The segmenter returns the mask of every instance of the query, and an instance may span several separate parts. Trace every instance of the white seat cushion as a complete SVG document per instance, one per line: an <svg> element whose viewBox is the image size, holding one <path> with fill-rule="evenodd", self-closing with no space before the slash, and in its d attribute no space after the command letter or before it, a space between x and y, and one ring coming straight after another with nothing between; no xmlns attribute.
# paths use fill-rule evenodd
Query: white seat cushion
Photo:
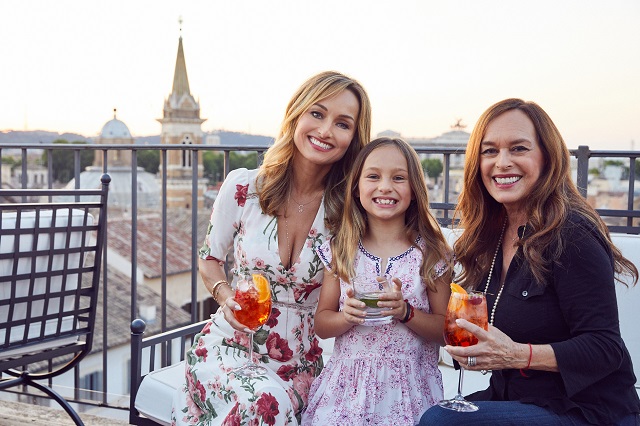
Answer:
<svg viewBox="0 0 640 426"><path fill-rule="evenodd" d="M58 319L38 320L43 314L44 303L40 301L31 304L31 314L32 321L29 325L28 339L35 338L41 334L41 329L44 325L44 336L57 332ZM46 271L51 263L51 271L61 271L67 267L77 267L81 264L80 253L72 253L68 257L66 266L64 262L64 255L54 255L52 260L47 256L39 256L36 261L35 271ZM1 359L54 347L64 346L75 342L78 338L72 336L50 342L2 351ZM38 235L38 250L50 249L51 239L47 229L52 226L52 211L41 211L39 226L44 231ZM82 243L82 233L77 231L68 236L66 232L57 232L54 237L53 248L57 249L64 248L69 237L69 247L80 247ZM11 319L9 316L9 305L0 306L0 322L5 323L10 320L17 321L26 319L27 303L15 304ZM35 212L23 212L21 216L20 229L31 229L35 227L36 216ZM14 253L15 238L11 235L4 235L0 242L0 253ZM16 229L16 212L7 212L2 215L1 229ZM16 274L25 274L31 272L32 262L31 257L21 257L18 262ZM33 235L25 234L20 236L19 245L19 252L31 251L33 247ZM13 275L14 263L13 259L0 260L0 277ZM55 226L60 227L68 226L68 209L57 209ZM29 280L21 280L15 283L17 297L29 296ZM24 339L24 325L12 327L9 339L11 343ZM35 280L32 294L44 294L47 284L47 278L43 277ZM64 285L66 290L75 290L78 285L78 274L67 274ZM83 224L85 211L73 209L72 214L72 225L79 226ZM0 299L7 299L11 296L12 286L10 282L2 282L0 286ZM61 319L60 331L67 331L73 328L74 316L68 315ZM52 298L49 302L46 314L50 315L59 313L60 304L58 298ZM62 289L62 276L55 276L49 279L51 291L57 292ZM62 312L74 309L75 297L66 296L62 306ZM0 329L0 342L4 342L7 329ZM87 219L87 225L93 225L93 216L89 215Z"/></svg>
<svg viewBox="0 0 640 426"><path fill-rule="evenodd" d="M637 327L640 317L638 313L640 306L640 283L631 288L631 281L628 277L624 277L625 281L629 286L628 288L616 282L617 304L618 304L620 328L621 334L626 346L630 353L633 364L636 377L640 379L640 334ZM638 269L640 269L640 235L618 234L611 234L613 242L621 251L624 256L635 264ZM636 389L640 396L640 385L638 381L636 383Z"/></svg>
<svg viewBox="0 0 640 426"><path fill-rule="evenodd" d="M184 361L152 372L146 375L139 387L135 402L136 409L142 414L160 424L170 426L171 424L171 414L173 398L177 390L184 382L185 372Z"/></svg>

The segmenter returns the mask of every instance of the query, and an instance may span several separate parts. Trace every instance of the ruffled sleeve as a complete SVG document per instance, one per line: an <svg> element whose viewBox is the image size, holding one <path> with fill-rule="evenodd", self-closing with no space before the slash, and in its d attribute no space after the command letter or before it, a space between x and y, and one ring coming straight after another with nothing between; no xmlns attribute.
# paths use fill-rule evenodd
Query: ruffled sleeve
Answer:
<svg viewBox="0 0 640 426"><path fill-rule="evenodd" d="M241 231L242 223L242 216L247 198L257 196L254 189L255 185L251 180L249 171L243 168L234 170L230 172L221 187L214 203L208 228L204 243L198 254L201 259L215 259L224 260L226 255L233 246L234 237Z"/></svg>
<svg viewBox="0 0 640 426"><path fill-rule="evenodd" d="M332 255L330 245L330 239L329 239L323 243L323 244L316 248L316 252L324 266L327 271L331 271L330 265L332 260Z"/></svg>

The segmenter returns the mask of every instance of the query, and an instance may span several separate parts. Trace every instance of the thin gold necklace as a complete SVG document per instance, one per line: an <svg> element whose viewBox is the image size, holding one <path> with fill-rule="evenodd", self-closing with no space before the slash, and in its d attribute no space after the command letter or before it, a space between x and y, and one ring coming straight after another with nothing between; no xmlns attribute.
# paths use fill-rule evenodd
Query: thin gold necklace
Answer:
<svg viewBox="0 0 640 426"><path fill-rule="evenodd" d="M291 196L292 190L290 186L289 193L289 199L294 201L294 202L297 206L298 213L302 213L304 211L304 207L313 202L317 200L322 194L322 192L321 192L315 196L309 201L305 203L300 203Z"/></svg>

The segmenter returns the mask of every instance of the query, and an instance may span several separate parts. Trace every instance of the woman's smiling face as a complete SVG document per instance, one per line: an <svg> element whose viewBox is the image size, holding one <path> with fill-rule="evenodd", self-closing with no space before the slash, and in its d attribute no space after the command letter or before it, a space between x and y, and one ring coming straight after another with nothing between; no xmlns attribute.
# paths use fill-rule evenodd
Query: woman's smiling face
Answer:
<svg viewBox="0 0 640 426"><path fill-rule="evenodd" d="M349 90L344 90L334 96L320 100L314 104L300 116L294 134L294 143L301 156L312 163L320 165L330 165L338 161L343 157L350 145L355 135L360 105L356 96Z"/></svg>
<svg viewBox="0 0 640 426"><path fill-rule="evenodd" d="M483 183L491 196L498 202L503 204L507 210L519 210L525 203L538 181L544 167L544 156L532 121L524 112L515 109L506 112L493 119L488 125L480 149L480 170Z"/></svg>

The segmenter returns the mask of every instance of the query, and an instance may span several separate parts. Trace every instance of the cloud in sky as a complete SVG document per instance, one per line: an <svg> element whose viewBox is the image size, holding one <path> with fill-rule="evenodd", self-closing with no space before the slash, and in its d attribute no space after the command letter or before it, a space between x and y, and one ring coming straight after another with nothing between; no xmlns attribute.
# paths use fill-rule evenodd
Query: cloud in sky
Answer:
<svg viewBox="0 0 640 426"><path fill-rule="evenodd" d="M605 1L585 0L510 2L499 0L408 1L374 2L361 0L312 2L304 0L178 1L151 0L95 2L72 0L4 0L0 5L1 75L0 129L40 129L96 135L115 109L134 135L159 134L164 97L170 94L179 34L178 17L183 17L182 33L192 95L200 99L204 130L223 129L275 136L291 93L309 76L321 70L336 69L359 79L368 90L373 104L373 134L390 128L408 137L435 136L445 132L460 117L471 128L478 117L491 103L510 96L537 101L554 119L571 148L586 144L595 149L630 149L632 139L640 148L640 3L636 0Z"/></svg>

